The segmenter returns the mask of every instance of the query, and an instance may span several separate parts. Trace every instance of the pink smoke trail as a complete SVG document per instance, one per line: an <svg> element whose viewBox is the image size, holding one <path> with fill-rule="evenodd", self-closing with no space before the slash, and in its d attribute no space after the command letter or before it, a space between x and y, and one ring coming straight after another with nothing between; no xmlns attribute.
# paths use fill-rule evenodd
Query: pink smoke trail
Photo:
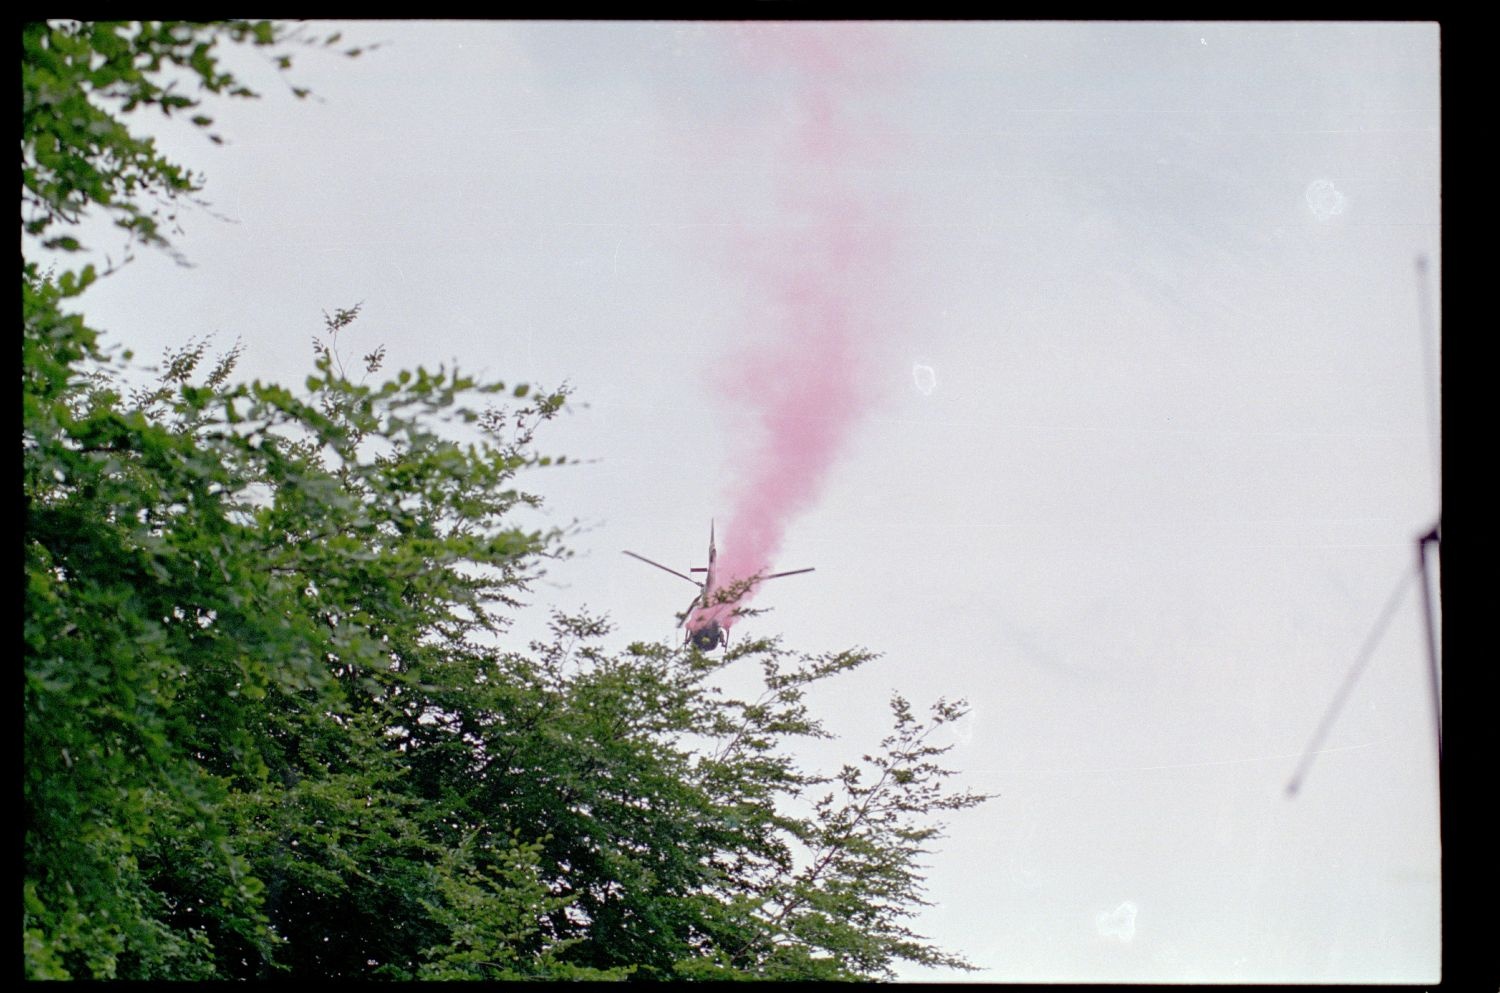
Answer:
<svg viewBox="0 0 1500 993"><path fill-rule="evenodd" d="M890 305L892 228L872 196L857 189L856 172L877 142L856 121L849 97L866 90L890 63L870 25L760 25L742 35L745 60L757 71L791 73L797 128L777 161L779 215L743 242L736 263L748 277L754 297L766 305L746 318L742 349L722 370L723 390L738 411L753 411L761 436L736 458L730 512L721 531L720 586L771 570L789 524L813 503L873 401L867 384L870 340L888 333L896 322ZM703 612L726 628L733 624L732 604Z"/></svg>

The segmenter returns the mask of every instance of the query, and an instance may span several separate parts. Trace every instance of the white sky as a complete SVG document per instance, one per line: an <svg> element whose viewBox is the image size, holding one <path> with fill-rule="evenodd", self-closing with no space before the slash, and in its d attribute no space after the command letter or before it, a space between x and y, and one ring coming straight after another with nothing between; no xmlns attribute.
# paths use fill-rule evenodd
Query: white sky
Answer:
<svg viewBox="0 0 1500 993"><path fill-rule="evenodd" d="M899 317L870 332L873 402L810 509L788 529L779 568L818 567L767 587L756 604L775 609L736 628L813 652L863 644L884 655L818 695L839 746L807 753L827 766L877 744L893 688L922 708L939 696L968 698L974 712L952 739L959 784L1001 796L950 820L917 929L985 968L973 976L903 967L902 978L1044 981L1432 982L1438 976L1440 908L1436 773L1419 599L1411 586L1295 801L1283 792L1298 760L1439 505L1414 259L1424 253L1439 280L1439 33L1436 24L883 23L872 28L889 61L831 98L871 141L834 176L803 177L785 154L795 122L795 81L734 56L742 25L693 23L363 23L344 26L347 42L383 44L355 61L306 52L291 75L319 97L299 104L254 53L226 53L265 98L210 107L228 144L165 127L161 146L208 175L206 197L232 224L190 211L176 242L196 268L148 252L83 298L90 320L147 359L207 331L244 342L243 375L301 383L323 311L364 302L347 353L387 345L387 370L448 362L509 381L570 382L580 408L542 432L541 450L594 460L526 479L549 499L551 523L585 525L537 600L609 612L618 642L669 637L687 585L618 554L627 547L679 569L702 564L709 517L725 515L752 420L710 387L759 303L727 247L738 232L776 239L780 184L825 181L891 212ZM936 383L921 391L914 367L930 367Z"/></svg>

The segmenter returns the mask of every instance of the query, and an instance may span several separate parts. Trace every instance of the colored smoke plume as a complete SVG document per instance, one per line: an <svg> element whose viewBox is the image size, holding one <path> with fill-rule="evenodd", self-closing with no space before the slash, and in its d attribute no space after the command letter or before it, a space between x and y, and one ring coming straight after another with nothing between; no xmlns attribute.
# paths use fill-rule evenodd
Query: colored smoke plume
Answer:
<svg viewBox="0 0 1500 993"><path fill-rule="evenodd" d="M737 414L750 412L758 436L735 440L729 516L721 522L720 584L811 563L776 562L786 530L797 515L812 506L873 401L870 378L871 343L887 335L896 323L890 295L894 282L890 206L859 186L861 170L889 137L860 124L852 97L869 91L889 66L869 25L764 25L741 34L742 53L751 69L790 82L793 132L779 145L773 168L776 203L770 223L751 224L735 247L733 263L748 284L754 310L742 316L741 346L720 369L720 388ZM732 621L730 606L710 611L726 628Z"/></svg>

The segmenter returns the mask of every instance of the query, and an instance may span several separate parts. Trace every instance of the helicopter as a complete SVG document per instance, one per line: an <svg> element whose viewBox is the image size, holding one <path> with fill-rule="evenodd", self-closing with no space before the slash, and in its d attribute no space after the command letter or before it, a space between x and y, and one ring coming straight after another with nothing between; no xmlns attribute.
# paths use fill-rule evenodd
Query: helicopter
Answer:
<svg viewBox="0 0 1500 993"><path fill-rule="evenodd" d="M707 567L692 567L691 572L705 573L704 581L700 581L631 551L625 550L625 554L691 582L700 589L678 623L678 627L687 626L686 642L701 651L710 651L717 647L727 647L728 639L727 627L721 623L732 611L735 603L751 585L770 579L815 571L812 567L782 572L760 577L752 577L752 584L735 583L728 587L720 587L716 573L716 553L712 520Z"/></svg>

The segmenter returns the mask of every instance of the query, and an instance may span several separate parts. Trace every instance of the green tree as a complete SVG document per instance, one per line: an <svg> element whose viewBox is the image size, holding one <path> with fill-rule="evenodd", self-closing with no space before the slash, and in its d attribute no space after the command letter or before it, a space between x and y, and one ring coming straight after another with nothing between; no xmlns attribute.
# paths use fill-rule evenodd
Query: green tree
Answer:
<svg viewBox="0 0 1500 993"><path fill-rule="evenodd" d="M237 347L213 359L202 341L165 356L154 388L125 391L97 333L69 309L95 276L91 268L46 275L23 253L23 482L25 515L23 951L28 976L40 978L883 978L896 960L965 967L906 926L922 902L922 859L941 829L937 816L982 802L980 794L950 790L931 731L961 716L963 705L938 702L923 720L896 696L892 731L877 750L828 777L798 766L796 743L827 734L806 705L807 688L866 662L863 649L808 657L771 641L743 642L716 661L686 648L640 643L610 653L603 618L556 615L550 639L516 646L507 625L547 560L564 554L559 534L516 527L516 510L538 501L516 486L523 470L562 461L536 453L533 433L566 404L566 391L477 382L449 369L404 371L376 386L384 352L374 347L349 376L344 357L358 307L327 314L310 376L300 389L234 379ZM90 206L105 209L137 240L161 243L161 216L141 202L192 193L196 182L120 123L134 107L193 110L161 76L175 65L215 93L247 95L216 61L219 39L274 47L289 40L278 26L29 24L23 31L23 242L77 251L69 226ZM748 701L724 696L711 682L726 665L760 665L762 693Z"/></svg>
<svg viewBox="0 0 1500 993"><path fill-rule="evenodd" d="M402 859L424 865L438 858L401 788L402 756L388 743L385 704L457 626L496 629L495 606L525 586L527 558L545 552L549 540L500 523L521 496L503 485L526 461L521 440L460 442L435 431L438 417L477 423L483 412L462 405L466 394L489 400L498 389L441 370L401 376L378 389L350 384L321 359L305 400L276 385L227 385L233 352L195 383L200 345L169 361L163 388L127 401L85 376L28 422L23 436L27 542L25 778L28 940L36 945L36 974L167 976L190 952L232 941L249 969L265 967L292 914L332 910L313 897L334 895L367 914L422 893L396 885ZM563 400L542 394L521 415L545 419Z"/></svg>
<svg viewBox="0 0 1500 993"><path fill-rule="evenodd" d="M495 660L503 676L488 700L465 694L440 703L453 719L443 730L427 726L418 753L441 747L441 735L478 738L479 747L454 748L457 767L426 766L424 774L460 777L469 789L472 824L537 824L551 892L572 899L547 915L548 933L564 941L563 960L602 970L628 969L640 978L887 978L896 959L964 968L963 960L933 947L903 924L921 905L921 858L941 828L931 815L978 804L984 796L943 789L948 772L936 761L948 748L927 741L930 731L963 715L962 705L939 702L922 722L898 696L893 700L894 728L878 751L830 778L799 768L796 742L828 736L805 702L808 687L861 665L872 656L860 649L812 657L788 652L775 641L746 641L714 660L693 650L637 643L614 655L596 647L609 625L587 617L556 617L551 641ZM716 672L749 662L761 669L761 691L755 699L728 698L710 683Z"/></svg>
<svg viewBox="0 0 1500 993"><path fill-rule="evenodd" d="M21 202L23 231L57 250L78 251L82 246L72 232L47 236L57 225L69 229L91 208L101 210L135 239L162 247L169 245L161 226L177 218L173 210L181 198L201 190L202 178L159 154L152 138L128 127L141 111L155 109L165 116L186 117L214 142L221 142L197 95L183 90L193 85L203 93L242 98L258 96L220 65L218 46L224 40L261 47L281 70L292 68L291 46L337 46L342 35L319 36L268 22L239 20L206 24L183 22L31 22L22 26ZM349 57L367 49L357 46L341 49ZM298 98L308 96L307 88L291 87Z"/></svg>

